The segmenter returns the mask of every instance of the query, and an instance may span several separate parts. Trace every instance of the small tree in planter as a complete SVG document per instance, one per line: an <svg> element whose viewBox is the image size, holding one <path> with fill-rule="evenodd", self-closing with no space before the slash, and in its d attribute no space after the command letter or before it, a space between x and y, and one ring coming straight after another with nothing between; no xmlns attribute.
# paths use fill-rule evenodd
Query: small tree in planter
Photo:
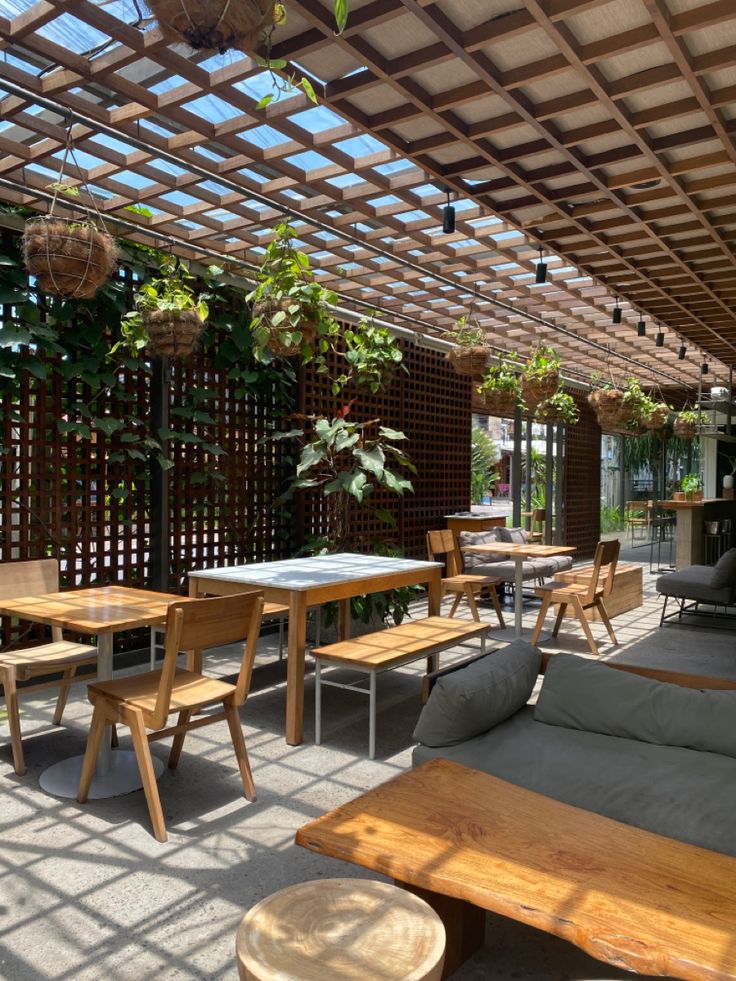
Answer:
<svg viewBox="0 0 736 981"><path fill-rule="evenodd" d="M550 398L538 404L535 413L535 420L544 423L556 423L560 422L570 425L576 424L579 420L579 410L573 398L569 393L559 390Z"/></svg>
<svg viewBox="0 0 736 981"><path fill-rule="evenodd" d="M487 412L491 415L508 418L513 416L517 404L521 404L522 398L521 385L517 374L518 363L506 361L490 366L476 390L481 397Z"/></svg>
<svg viewBox="0 0 736 981"><path fill-rule="evenodd" d="M145 348L151 356L182 358L191 354L195 349L209 312L207 300L211 297L210 293L197 293L194 288L195 278L189 271L188 263L168 255L162 262L159 271L160 275L142 283L134 295L135 310L125 315L122 322L123 342L135 352ZM208 271L213 275L221 273L219 267L211 266Z"/></svg>
<svg viewBox="0 0 736 981"><path fill-rule="evenodd" d="M454 328L444 333L443 338L451 342L454 346L446 355L447 359L458 374L475 378L481 379L488 368L490 353L486 340L486 333L480 326L468 324L467 319L464 315L456 323Z"/></svg>
<svg viewBox="0 0 736 981"><path fill-rule="evenodd" d="M254 353L259 360L271 360L265 352L286 357L301 355L304 362L313 358L315 341L338 330L331 311L337 303L337 295L321 286L314 278L307 255L299 250L294 243L296 234L289 222L283 222L274 229L275 237L267 246L257 275L258 285L246 298L253 303L251 327L255 344Z"/></svg>
<svg viewBox="0 0 736 981"><path fill-rule="evenodd" d="M526 403L535 405L551 398L559 389L560 357L554 349L543 343L539 343L523 366L521 373L521 385L523 398Z"/></svg>

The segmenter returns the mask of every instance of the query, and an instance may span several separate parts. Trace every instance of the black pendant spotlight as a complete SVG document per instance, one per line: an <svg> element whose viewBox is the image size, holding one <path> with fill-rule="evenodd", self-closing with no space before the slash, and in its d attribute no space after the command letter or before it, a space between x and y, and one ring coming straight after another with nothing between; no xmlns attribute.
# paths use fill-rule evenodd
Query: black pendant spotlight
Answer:
<svg viewBox="0 0 736 981"><path fill-rule="evenodd" d="M446 188L447 198L447 203L443 209L443 234L451 234L455 232L455 209L450 202L450 189Z"/></svg>
<svg viewBox="0 0 736 981"><path fill-rule="evenodd" d="M615 302L615 306L612 313L612 324L621 324L622 320L622 310L620 306L619 307L618 297L616 297Z"/></svg>
<svg viewBox="0 0 736 981"><path fill-rule="evenodd" d="M546 282L548 264L543 261L543 248L540 244L539 249L539 261L536 267L536 276L535 278L536 284L541 284Z"/></svg>
<svg viewBox="0 0 736 981"><path fill-rule="evenodd" d="M678 360L684 360L687 352L687 347L682 343L678 351Z"/></svg>
<svg viewBox="0 0 736 981"><path fill-rule="evenodd" d="M637 324L637 337L646 337L646 324L644 320L640 319ZM640 312L640 318L643 316Z"/></svg>
<svg viewBox="0 0 736 981"><path fill-rule="evenodd" d="M701 374L704 374L702 375L708 374L709 368L709 367L707 362L703 362L701 366Z"/></svg>
<svg viewBox="0 0 736 981"><path fill-rule="evenodd" d="M664 334L660 328L658 332L655 337L655 346L660 347L664 347Z"/></svg>

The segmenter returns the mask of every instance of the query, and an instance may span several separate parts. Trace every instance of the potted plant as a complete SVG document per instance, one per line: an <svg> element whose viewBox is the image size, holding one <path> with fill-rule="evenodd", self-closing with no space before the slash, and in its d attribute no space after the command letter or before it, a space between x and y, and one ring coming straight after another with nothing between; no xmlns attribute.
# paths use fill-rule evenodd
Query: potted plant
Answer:
<svg viewBox="0 0 736 981"><path fill-rule="evenodd" d="M683 476L681 483L681 490L685 495L686 500L693 501L702 500L702 479L700 475L695 473Z"/></svg>
<svg viewBox="0 0 736 981"><path fill-rule="evenodd" d="M604 380L600 372L595 372L591 379L592 389L588 396L588 401L596 415L597 422L603 431L614 431L620 428L623 423L624 407L624 390L615 384L612 378L608 380Z"/></svg>
<svg viewBox="0 0 736 981"><path fill-rule="evenodd" d="M522 398L521 385L517 374L518 364L513 361L503 361L489 367L476 390L482 399L486 410L490 415L505 417L513 416L517 404L521 404Z"/></svg>
<svg viewBox="0 0 736 981"><path fill-rule="evenodd" d="M100 215L97 223L88 218L61 218L54 213L58 194L68 197L79 197L79 189L65 184L61 180L49 186L55 191L48 215L34 217L26 220L22 241L25 268L44 292L64 298L83 299L92 297L113 272L117 261L117 248L115 240L106 230Z"/></svg>
<svg viewBox="0 0 736 981"><path fill-rule="evenodd" d="M671 407L663 401L657 401L646 395L641 404L640 413L640 418L643 425L646 429L653 431L663 430L666 424Z"/></svg>
<svg viewBox="0 0 736 981"><path fill-rule="evenodd" d="M541 341L534 349L521 370L521 379L522 395L525 403L535 405L552 397L558 391L561 360L559 356L555 350Z"/></svg>
<svg viewBox="0 0 736 981"><path fill-rule="evenodd" d="M736 456L730 456L724 453L718 454L722 456L727 460L730 467L730 473L724 475L723 480L723 489L733 491L734 485L734 478L736 474Z"/></svg>
<svg viewBox="0 0 736 981"><path fill-rule="evenodd" d="M311 360L314 342L322 336L336 331L337 327L330 311L337 304L337 295L316 282L307 256L295 246L296 232L287 220L274 229L275 235L265 250L261 265L257 273L258 285L245 298L253 304L251 328L254 341L254 353L259 360L270 360L263 355L267 351L280 356L291 357L301 354L304 361Z"/></svg>
<svg viewBox="0 0 736 981"><path fill-rule="evenodd" d="M683 439L692 439L697 435L699 427L707 421L707 417L705 413L694 410L684 409L677 413L675 417L673 426L675 435Z"/></svg>
<svg viewBox="0 0 736 981"><path fill-rule="evenodd" d="M579 420L579 410L572 396L564 391L558 390L553 396L537 405L535 412L535 419L540 422L545 423L561 422L567 424L576 424Z"/></svg>
<svg viewBox="0 0 736 981"><path fill-rule="evenodd" d="M123 341L136 352L145 348L150 356L181 358L190 355L194 350L209 312L207 300L211 293L197 293L194 286L197 279L190 273L188 263L172 256L166 256L160 266L159 275L141 284L134 295L135 310L126 314L122 321ZM214 275L221 272L220 268L212 266L208 271Z"/></svg>
<svg viewBox="0 0 736 981"><path fill-rule="evenodd" d="M395 338L386 327L376 324L372 318L364 318L354 327L340 327L336 323L332 329L330 340L333 349L344 359L345 369L340 375L332 379L332 393L338 395L351 381L361 390L375 395L390 383L399 367L407 371L403 361L403 354Z"/></svg>
<svg viewBox="0 0 736 981"><path fill-rule="evenodd" d="M481 379L489 366L490 350L487 344L485 331L478 325L470 326L467 321L467 317L463 316L456 323L453 329L445 332L442 336L455 346L445 356L458 374Z"/></svg>

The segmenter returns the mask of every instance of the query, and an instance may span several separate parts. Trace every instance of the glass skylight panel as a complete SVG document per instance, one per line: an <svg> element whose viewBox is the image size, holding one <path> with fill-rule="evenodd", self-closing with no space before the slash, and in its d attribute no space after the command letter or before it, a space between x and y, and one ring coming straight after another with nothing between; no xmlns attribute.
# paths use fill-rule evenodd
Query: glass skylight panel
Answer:
<svg viewBox="0 0 736 981"><path fill-rule="evenodd" d="M372 207L376 208L380 208L392 205L396 205L405 206L403 201L395 195L388 194L376 198L368 199L366 203Z"/></svg>
<svg viewBox="0 0 736 981"><path fill-rule="evenodd" d="M171 175L177 177L186 175L189 173L186 169L179 167L168 161L157 158L153 158L150 162L151 165L158 168Z"/></svg>
<svg viewBox="0 0 736 981"><path fill-rule="evenodd" d="M491 233L490 237L497 241L501 241L516 237L520 234L519 232L514 230L515 231L501 231L497 233Z"/></svg>
<svg viewBox="0 0 736 981"><path fill-rule="evenodd" d="M431 184L425 184L411 189L411 193L423 198L439 194L440 193L438 188Z"/></svg>
<svg viewBox="0 0 736 981"><path fill-rule="evenodd" d="M306 199L306 195L294 189L290 188L287 188L282 191L283 195L293 200L302 201Z"/></svg>
<svg viewBox="0 0 736 981"><path fill-rule="evenodd" d="M337 142L334 145L336 149L354 158L354 159L379 152L385 152L387 148L385 145L366 133Z"/></svg>
<svg viewBox="0 0 736 981"><path fill-rule="evenodd" d="M260 184L266 183L274 178L269 175L265 175L261 172L257 170L249 168L241 168L238 173Z"/></svg>
<svg viewBox="0 0 736 981"><path fill-rule="evenodd" d="M99 31L70 14L62 13L36 30L37 34L52 41L68 50L77 54L83 54L111 40L109 36Z"/></svg>
<svg viewBox="0 0 736 981"><path fill-rule="evenodd" d="M199 200L196 198L190 195L180 191L171 191L159 196L162 198L180 207L187 207L199 204Z"/></svg>
<svg viewBox="0 0 736 981"><path fill-rule="evenodd" d="M233 87L254 99L256 103L269 94L274 95L272 105L295 97L301 94L300 88L285 92L275 89L271 74L268 70L264 70L235 83Z"/></svg>
<svg viewBox="0 0 736 981"><path fill-rule="evenodd" d="M133 171L124 170L116 174L113 179L120 184L127 185L137 190L154 186L151 178Z"/></svg>
<svg viewBox="0 0 736 981"><path fill-rule="evenodd" d="M407 211L397 214L394 217L404 223L423 220L427 219L431 217L427 212L416 209L415 210Z"/></svg>
<svg viewBox="0 0 736 981"><path fill-rule="evenodd" d="M168 75L149 87L149 91L155 94L162 94L180 86L187 84L186 78L176 75Z"/></svg>
<svg viewBox="0 0 736 981"><path fill-rule="evenodd" d="M326 178L326 182L340 189L358 184L365 183L364 179L359 175L352 172L332 177Z"/></svg>
<svg viewBox="0 0 736 981"><path fill-rule="evenodd" d="M103 133L93 133L89 138L90 142L97 143L122 155L128 155L133 149L130 144L127 144L120 140L118 140Z"/></svg>
<svg viewBox="0 0 736 981"><path fill-rule="evenodd" d="M305 151L285 158L285 162L297 167L307 172L325 167L331 167L335 165L332 162L317 152L312 150Z"/></svg>
<svg viewBox="0 0 736 981"><path fill-rule="evenodd" d="M211 160L217 162L221 162L226 158L221 155L216 153L204 146L194 146L193 151Z"/></svg>
<svg viewBox="0 0 736 981"><path fill-rule="evenodd" d="M303 111L294 113L289 116L289 120L304 129L311 134L321 133L344 125L345 120L328 108L321 105Z"/></svg>
<svg viewBox="0 0 736 981"><path fill-rule="evenodd" d="M239 61L243 61L248 57L245 53L233 48L222 54L216 53L199 63L199 67L208 72L214 72L231 65Z"/></svg>
<svg viewBox="0 0 736 981"><path fill-rule="evenodd" d="M398 159L371 168L381 175L388 175L403 170L414 168L415 164L411 160L405 159Z"/></svg>
<svg viewBox="0 0 736 981"><path fill-rule="evenodd" d="M176 132L173 129L164 127L150 118L140 119L139 124L141 128L147 128L156 133L168 139Z"/></svg>
<svg viewBox="0 0 736 981"><path fill-rule="evenodd" d="M263 125L250 129L246 129L239 134L240 139L253 145L263 149L271 148L291 142L292 139L270 125Z"/></svg>
<svg viewBox="0 0 736 981"><path fill-rule="evenodd" d="M214 123L232 119L240 115L240 111L219 96L208 94L183 104L182 108L196 115L210 123Z"/></svg>

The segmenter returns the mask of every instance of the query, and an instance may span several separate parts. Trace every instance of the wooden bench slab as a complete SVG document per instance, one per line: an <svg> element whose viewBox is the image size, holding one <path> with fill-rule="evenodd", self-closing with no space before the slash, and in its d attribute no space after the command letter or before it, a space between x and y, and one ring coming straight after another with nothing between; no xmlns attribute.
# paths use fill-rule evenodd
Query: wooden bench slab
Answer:
<svg viewBox="0 0 736 981"><path fill-rule="evenodd" d="M431 656L468 639L484 636L490 628L488 624L437 616L413 620L350 640L313 648L310 654L326 663L337 663L369 670L387 670L409 661L425 656Z"/></svg>
<svg viewBox="0 0 736 981"><path fill-rule="evenodd" d="M448 760L437 759L408 771L298 830L296 843L324 855L348 861L393 878L430 902L444 920L448 934L446 975L469 953L468 937L483 942L477 916L479 909L493 911L566 939L600 960L642 974L667 975L691 981L733 981L736 977L736 858L688 845L576 808Z"/></svg>

